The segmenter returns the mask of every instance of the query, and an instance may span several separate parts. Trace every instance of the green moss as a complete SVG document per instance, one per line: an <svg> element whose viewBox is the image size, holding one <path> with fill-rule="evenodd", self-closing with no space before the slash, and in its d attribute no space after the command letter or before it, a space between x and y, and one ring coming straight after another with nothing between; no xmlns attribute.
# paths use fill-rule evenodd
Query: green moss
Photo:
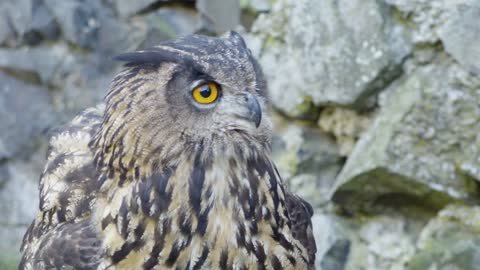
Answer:
<svg viewBox="0 0 480 270"><path fill-rule="evenodd" d="M456 165L456 173L458 177L458 180L462 182L465 190L467 193L471 194L473 199L478 201L478 194L480 194L480 185L474 176L469 175L468 173L461 169L459 165Z"/></svg>
<svg viewBox="0 0 480 270"><path fill-rule="evenodd" d="M310 120L314 121L318 119L320 112L320 108L316 106L315 105L312 98L308 96L304 96L303 100L295 109L295 113L296 117L295 118L306 120Z"/></svg>
<svg viewBox="0 0 480 270"><path fill-rule="evenodd" d="M415 270L432 269L433 266L436 269L459 269L470 270L479 269L476 260L480 255L480 238L476 235L469 232L459 230L459 228L451 227L441 232L438 232L435 238L430 239L422 250L413 256L408 265L407 270Z"/></svg>
<svg viewBox="0 0 480 270"><path fill-rule="evenodd" d="M405 206L407 201L415 204L422 205L425 209L429 209L435 212L441 209L447 205L456 201L455 199L442 192L434 190L422 183L390 171L384 168L377 168L356 176L346 183L340 186L333 196L333 200L338 203L344 205L353 210L360 210L369 212L379 204L391 206L395 208Z"/></svg>

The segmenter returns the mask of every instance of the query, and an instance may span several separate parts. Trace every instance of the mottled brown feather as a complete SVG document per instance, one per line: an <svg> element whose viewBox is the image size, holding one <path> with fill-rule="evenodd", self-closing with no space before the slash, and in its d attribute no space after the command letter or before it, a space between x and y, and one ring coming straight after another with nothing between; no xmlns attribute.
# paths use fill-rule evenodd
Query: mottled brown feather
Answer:
<svg viewBox="0 0 480 270"><path fill-rule="evenodd" d="M300 198L285 191L281 178L272 162L270 149L272 126L268 113L268 100L264 78L259 66L238 34L231 32L223 38L190 36L143 51L124 55L119 58L128 62L126 69L114 78L104 104L85 111L52 136L47 156L47 164L40 180L40 198L39 213L26 233L22 247L23 256L20 269L190 269L305 269L313 267L316 249L311 226L312 207ZM215 105L207 108L199 106L189 98L192 84L213 79L223 90L221 98Z"/></svg>
<svg viewBox="0 0 480 270"><path fill-rule="evenodd" d="M39 213L28 229L24 237L21 249L23 255L19 269L60 269L58 265L65 264L66 270L68 264L65 260L71 260L71 266L81 267L82 265L97 264L95 257L86 255L93 252L98 254L100 250L92 244L98 241L89 226L92 206L98 190L98 175L93 163L93 154L88 146L89 142L101 123L103 111L103 106L98 106L84 111L70 122L52 133L47 154L47 162L39 182L40 197ZM84 258L91 257L91 262Z"/></svg>

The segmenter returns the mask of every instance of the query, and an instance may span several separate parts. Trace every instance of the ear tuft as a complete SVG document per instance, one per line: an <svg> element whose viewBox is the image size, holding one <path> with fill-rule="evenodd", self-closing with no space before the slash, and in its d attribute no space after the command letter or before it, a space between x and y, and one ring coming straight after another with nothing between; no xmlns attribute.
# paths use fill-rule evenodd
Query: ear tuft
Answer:
<svg viewBox="0 0 480 270"><path fill-rule="evenodd" d="M247 48L246 42L245 41L241 35L235 31L230 31L224 34L225 37L230 40L235 44L244 48Z"/></svg>
<svg viewBox="0 0 480 270"><path fill-rule="evenodd" d="M178 55L170 51L162 50L155 48L148 49L148 50L132 52L120 54L114 57L113 60L125 62L125 66L150 65L158 65L164 62L177 62L180 60Z"/></svg>

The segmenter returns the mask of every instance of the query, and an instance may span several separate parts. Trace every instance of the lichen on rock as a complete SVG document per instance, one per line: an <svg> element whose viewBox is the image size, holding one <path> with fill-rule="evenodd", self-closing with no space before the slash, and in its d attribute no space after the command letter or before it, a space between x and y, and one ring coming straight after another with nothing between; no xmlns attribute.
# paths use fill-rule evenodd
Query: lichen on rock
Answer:
<svg viewBox="0 0 480 270"><path fill-rule="evenodd" d="M423 197L427 200L434 199L436 204L448 203L447 197L454 199L465 199L476 195L476 179L480 177L474 169L465 173L466 168L479 167L479 139L477 135L480 131L480 126L477 120L480 110L477 78L466 74L463 68L444 55L431 65L417 67L402 79L396 82L384 93L382 108L370 129L360 140L338 178L335 192L338 196L341 192L367 193L373 198L390 193L404 193Z"/></svg>

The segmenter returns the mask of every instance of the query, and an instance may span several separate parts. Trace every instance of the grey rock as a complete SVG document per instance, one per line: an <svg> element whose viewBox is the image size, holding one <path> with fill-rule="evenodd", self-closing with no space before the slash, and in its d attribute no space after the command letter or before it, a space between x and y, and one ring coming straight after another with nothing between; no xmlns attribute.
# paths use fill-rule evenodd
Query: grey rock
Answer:
<svg viewBox="0 0 480 270"><path fill-rule="evenodd" d="M148 7L154 3L159 2L158 0L139 0L135 1L127 0L109 0L114 6L117 13L120 17L128 17L136 14L140 11ZM168 2L165 0L163 0L163 2Z"/></svg>
<svg viewBox="0 0 480 270"><path fill-rule="evenodd" d="M375 201L382 197L387 198L393 194L402 194L419 198L423 204L438 208L453 200L468 198L474 195L480 177L479 162L480 158L479 139L480 125L478 118L480 111L479 97L480 78L469 73L445 55L430 65L415 67L402 79L396 82L385 92L380 101L382 107L370 129L365 133L355 147L345 166L338 177L333 199L345 205L359 205L369 201Z"/></svg>
<svg viewBox="0 0 480 270"><path fill-rule="evenodd" d="M247 10L248 12L252 12L256 14L259 13L269 12L271 10L272 6L272 1L268 0L240 0L240 5L242 9L243 10Z"/></svg>
<svg viewBox="0 0 480 270"><path fill-rule="evenodd" d="M321 130L331 134L335 137L336 142L339 146L339 151L342 156L347 156L351 153L356 142L363 132L370 126L372 117L371 113L359 113L353 110L340 107L327 107L322 110L319 117L318 124Z"/></svg>
<svg viewBox="0 0 480 270"><path fill-rule="evenodd" d="M22 36L27 30L31 22L32 18L32 13L34 2L34 0L18 0L20 1L12 0L4 0L0 5L0 10L3 10L8 22L12 27L15 32L18 36Z"/></svg>
<svg viewBox="0 0 480 270"><path fill-rule="evenodd" d="M1 162L0 163L0 189L2 189L5 185L10 177L10 175L7 166L4 165L5 162L3 161ZM5 152L6 152L6 149L4 148L0 148L0 153Z"/></svg>
<svg viewBox="0 0 480 270"><path fill-rule="evenodd" d="M56 39L59 34L59 29L57 24L53 17L43 4L43 0L24 0L16 1L6 0L0 3L0 14L2 18L0 21L0 44L5 43L12 47L18 46L20 43L35 44L39 43L43 39Z"/></svg>
<svg viewBox="0 0 480 270"><path fill-rule="evenodd" d="M25 160L12 161L6 164L10 178L0 191L0 237L3 241L0 241L0 266L5 266L1 269L16 269L11 266L18 266L20 256L19 249L24 234L34 217L37 211L38 203L38 176L40 175L44 161L45 147L41 147L41 150L31 155Z"/></svg>
<svg viewBox="0 0 480 270"><path fill-rule="evenodd" d="M126 22L116 19L110 14L101 9L96 12L101 15L98 18L99 27L98 30L98 36L95 45L95 52L99 67L110 69L113 62L112 57L117 54L129 51L137 50L140 45L145 39L147 36L147 31L148 27L144 23L137 20L133 20Z"/></svg>
<svg viewBox="0 0 480 270"><path fill-rule="evenodd" d="M321 267L318 269L327 270L340 270L345 269L350 251L351 247L351 242L346 239L339 239L331 246L325 254L320 264Z"/></svg>
<svg viewBox="0 0 480 270"><path fill-rule="evenodd" d="M13 38L14 34L14 32L10 24L9 25L9 20L6 14L7 13L6 10L2 10L2 6L0 6L0 45L6 44L9 39Z"/></svg>
<svg viewBox="0 0 480 270"><path fill-rule="evenodd" d="M32 8L32 16L31 21L28 28L25 32L23 36L25 43L34 45L37 44L44 39L51 40L57 39L60 34L60 29L52 14L50 12L40 0L36 0Z"/></svg>
<svg viewBox="0 0 480 270"><path fill-rule="evenodd" d="M313 232L315 237L317 250L315 263L316 269L327 270L343 270L350 254L350 247L351 243L346 234L344 226L336 217L330 214L323 213L319 210L316 210L312 220Z"/></svg>
<svg viewBox="0 0 480 270"><path fill-rule="evenodd" d="M55 115L51 108L51 103L46 89L24 83L8 76L0 72L0 115L3 115L0 119L0 124L2 131L0 134L0 160L28 155L27 149L35 144L35 139L51 125L55 119Z"/></svg>
<svg viewBox="0 0 480 270"><path fill-rule="evenodd" d="M443 21L444 17L444 11L449 9L449 6L456 1L440 0L425 1L419 0L385 0L385 2L396 7L401 13L404 19L408 19L410 24L413 24L411 31L411 38L414 43L435 43L438 39L437 31L439 26Z"/></svg>
<svg viewBox="0 0 480 270"><path fill-rule="evenodd" d="M10 70L26 73L36 74L42 83L49 83L52 79L57 71L57 69L65 63L72 61L72 57L68 50L68 48L65 44L59 43L54 45L44 45L36 47L25 47L17 49L6 49L0 48L0 67Z"/></svg>
<svg viewBox="0 0 480 270"><path fill-rule="evenodd" d="M262 39L263 46L258 54L269 83L269 88L274 106L279 110L293 117L302 117L312 102L316 106L332 103L344 105L351 105L359 102L371 93L385 85L398 70L403 60L411 51L411 46L405 36L403 28L394 24L388 14L388 10L378 1L371 0L365 1L316 1L312 0L304 1L280 0L275 2L271 12L267 14L261 14L252 27L253 34Z"/></svg>
<svg viewBox="0 0 480 270"><path fill-rule="evenodd" d="M283 125L280 122L276 124L276 130L272 145L272 153L274 161L283 179L288 184L290 189L302 196L315 206L319 206L326 203L328 199L329 192L333 186L336 177L343 163L343 161L334 142L324 133L315 129L300 125Z"/></svg>
<svg viewBox="0 0 480 270"><path fill-rule="evenodd" d="M147 31L145 40L143 42L140 46L142 48L148 48L157 45L161 42L167 40L174 39L181 36L192 34L197 30L199 17L197 11L184 7L179 6L177 7L168 7L162 8L155 12L153 12L139 19L143 21L146 26Z"/></svg>
<svg viewBox="0 0 480 270"><path fill-rule="evenodd" d="M480 75L480 25L479 21L480 15L480 2L476 1L466 1L453 7L449 14L449 19L439 29L438 34L444 45L446 51L450 54L463 65L470 70Z"/></svg>
<svg viewBox="0 0 480 270"><path fill-rule="evenodd" d="M201 15L200 28L202 32L220 34L226 31L235 29L236 27L240 25L240 4L238 0L197 0L196 5L197 9Z"/></svg>
<svg viewBox="0 0 480 270"><path fill-rule="evenodd" d="M44 0L45 4L52 13L59 24L61 29L67 40L81 47L88 48L94 48L98 37L99 22L98 11L101 9L90 0L83 1L69 0L60 1L52 0Z"/></svg>
<svg viewBox="0 0 480 270"><path fill-rule="evenodd" d="M479 234L480 230L480 207L476 206L471 207L467 206L452 205L441 211L436 218L430 221L421 234L417 244L418 250L414 256L410 260L406 269L411 270L435 269L442 270L477 270L480 264L480 238Z"/></svg>
<svg viewBox="0 0 480 270"><path fill-rule="evenodd" d="M412 229L417 227L412 225L409 220L402 216L396 215L381 215L368 219L359 226L354 232L354 236L352 236L352 245L350 259L347 263L346 269L367 269L372 270L395 269L402 269L405 264L415 252L415 237L417 233Z"/></svg>
<svg viewBox="0 0 480 270"><path fill-rule="evenodd" d="M66 121L72 118L81 111L102 101L102 100L109 88L109 85L114 75L113 73L102 73L94 66L90 63L76 66L75 69L64 78L63 85L64 91L55 93L53 97L57 105L55 109L62 112L62 120Z"/></svg>
<svg viewBox="0 0 480 270"><path fill-rule="evenodd" d="M477 23L480 6L477 0L461 0L457 1L441 0L424 1L420 0L385 0L385 2L399 10L403 18L408 24L411 31L411 41L417 44L433 44L440 40L443 42L446 51L448 52L461 63L475 70L479 70L475 60L478 53L478 37L479 27Z"/></svg>
<svg viewBox="0 0 480 270"><path fill-rule="evenodd" d="M401 270L415 253L417 239L426 222L408 216L395 213L383 213L373 216L367 216L359 214L348 217L344 217L334 212L329 211L328 208L316 209L312 221L313 229L317 245L316 264L316 269L323 270L355 270L359 269L380 270L386 269Z"/></svg>

